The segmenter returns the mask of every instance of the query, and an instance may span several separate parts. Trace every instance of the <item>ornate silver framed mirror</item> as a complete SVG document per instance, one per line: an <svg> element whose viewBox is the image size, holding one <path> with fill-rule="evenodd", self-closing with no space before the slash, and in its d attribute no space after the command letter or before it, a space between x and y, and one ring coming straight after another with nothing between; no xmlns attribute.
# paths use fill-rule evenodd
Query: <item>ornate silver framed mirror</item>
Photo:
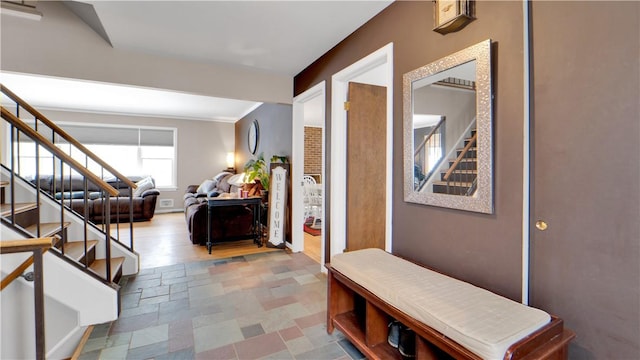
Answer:
<svg viewBox="0 0 640 360"><path fill-rule="evenodd" d="M492 97L491 40L486 40L407 73L403 77L404 201L409 202L484 213L493 213L492 142Z"/></svg>

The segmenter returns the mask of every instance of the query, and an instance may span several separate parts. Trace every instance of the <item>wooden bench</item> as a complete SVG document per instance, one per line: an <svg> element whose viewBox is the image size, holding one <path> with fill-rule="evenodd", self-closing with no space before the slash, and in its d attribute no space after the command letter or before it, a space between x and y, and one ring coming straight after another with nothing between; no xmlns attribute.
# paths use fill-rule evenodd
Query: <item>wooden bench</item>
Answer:
<svg viewBox="0 0 640 360"><path fill-rule="evenodd" d="M416 333L416 359L439 359L443 358L472 359L567 359L568 343L575 337L572 331L564 329L563 321L540 310L526 306L472 285L443 275L390 254L378 249L367 249L335 255L328 267L328 284L327 331L331 334L336 327L369 359L402 359L399 351L387 344L388 324L395 318Z"/></svg>

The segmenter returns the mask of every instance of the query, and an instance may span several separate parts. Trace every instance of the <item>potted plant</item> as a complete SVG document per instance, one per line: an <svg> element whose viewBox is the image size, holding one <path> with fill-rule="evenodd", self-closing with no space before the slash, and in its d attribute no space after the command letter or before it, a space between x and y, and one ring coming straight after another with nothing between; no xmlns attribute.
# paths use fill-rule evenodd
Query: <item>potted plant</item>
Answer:
<svg viewBox="0 0 640 360"><path fill-rule="evenodd" d="M263 153L260 153L256 159L252 159L247 162L244 167L244 171L246 175L245 183L252 183L257 180L259 181L262 187L261 193L264 199L266 196L269 189L270 181L268 169L266 162L265 162Z"/></svg>
<svg viewBox="0 0 640 360"><path fill-rule="evenodd" d="M260 153L256 159L252 159L247 162L244 167L244 171L246 175L245 183L252 183L258 180L262 188L260 191L264 201L267 201L268 197L268 193L270 186L270 178L267 164L264 158L264 154ZM287 156L273 155L270 160L271 163L289 163Z"/></svg>

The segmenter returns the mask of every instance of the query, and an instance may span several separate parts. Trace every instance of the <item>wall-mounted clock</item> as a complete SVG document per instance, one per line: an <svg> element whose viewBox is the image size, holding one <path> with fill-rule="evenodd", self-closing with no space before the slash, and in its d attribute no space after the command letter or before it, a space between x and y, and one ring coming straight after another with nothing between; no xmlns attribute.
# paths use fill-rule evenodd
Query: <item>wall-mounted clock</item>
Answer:
<svg viewBox="0 0 640 360"><path fill-rule="evenodd" d="M254 120L251 124L249 128L248 135L248 147L251 154L255 154L257 150L257 147L259 139L259 125L257 120Z"/></svg>

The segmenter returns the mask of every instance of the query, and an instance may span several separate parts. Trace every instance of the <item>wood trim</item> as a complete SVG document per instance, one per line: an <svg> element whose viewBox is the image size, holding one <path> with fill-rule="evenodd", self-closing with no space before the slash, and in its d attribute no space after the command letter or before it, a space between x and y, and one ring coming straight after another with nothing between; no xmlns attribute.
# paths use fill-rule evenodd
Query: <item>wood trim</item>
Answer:
<svg viewBox="0 0 640 360"><path fill-rule="evenodd" d="M81 354L84 347L88 341L91 334L94 328L94 325L90 325L85 330L82 336L78 345L74 351L70 359L71 360L78 360Z"/></svg>
<svg viewBox="0 0 640 360"><path fill-rule="evenodd" d="M101 166L106 169L123 182L134 189L136 188L135 183L130 180L84 146L58 126L18 96L3 85L0 84L1 91L18 104L50 128L57 134L82 151Z"/></svg>
<svg viewBox="0 0 640 360"><path fill-rule="evenodd" d="M449 178L456 168L457 166L465 156L468 151L477 140L477 131L471 138L469 142L464 148L463 150L452 165L450 167L443 179L444 181L448 181Z"/></svg>
<svg viewBox="0 0 640 360"><path fill-rule="evenodd" d="M62 159L74 169L112 196L118 196L119 191L91 172L75 160L52 144L50 141L27 125L4 107L2 107L1 112L2 118L6 120L33 139L39 144L43 146L53 153L58 157Z"/></svg>
<svg viewBox="0 0 640 360"><path fill-rule="evenodd" d="M20 240L16 240L0 241L0 254L6 254L22 252L33 251L40 249L47 249L51 247L54 239L53 237L47 237L43 238L39 238Z"/></svg>

